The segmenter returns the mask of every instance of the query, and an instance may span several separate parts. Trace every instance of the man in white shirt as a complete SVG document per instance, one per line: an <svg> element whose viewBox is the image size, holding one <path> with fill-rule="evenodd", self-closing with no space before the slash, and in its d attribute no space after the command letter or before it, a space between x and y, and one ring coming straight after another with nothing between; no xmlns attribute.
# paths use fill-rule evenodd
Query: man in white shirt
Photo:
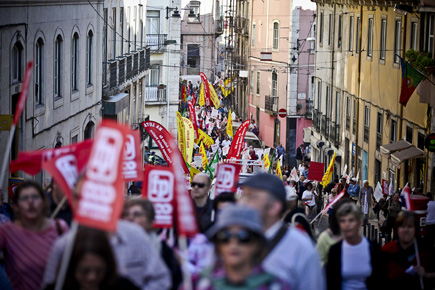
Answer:
<svg viewBox="0 0 435 290"><path fill-rule="evenodd" d="M262 264L265 270L291 284L293 290L303 290L312 289L321 290L325 289L325 278L321 268L320 260L317 252L312 242L308 236L297 228L286 228L280 220L282 215L285 211L286 191L282 181L277 177L271 174L261 173L247 179L242 185L243 193L238 202L242 204L259 210L265 229L265 235L268 240L268 253Z"/></svg>

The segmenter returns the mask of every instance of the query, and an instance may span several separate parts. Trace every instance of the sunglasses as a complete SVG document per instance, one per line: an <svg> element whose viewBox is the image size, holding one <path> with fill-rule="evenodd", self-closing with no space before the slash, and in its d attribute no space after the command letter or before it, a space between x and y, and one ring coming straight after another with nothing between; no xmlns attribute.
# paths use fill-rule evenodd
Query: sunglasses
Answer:
<svg viewBox="0 0 435 290"><path fill-rule="evenodd" d="M219 232L218 232L216 236L216 241L219 243L223 244L227 244L230 242L231 238L235 238L240 244L248 244L252 242L255 239L254 234L246 230L242 230L235 232L231 232L227 230L223 230Z"/></svg>
<svg viewBox="0 0 435 290"><path fill-rule="evenodd" d="M198 186L198 188L204 188L205 187L205 183L202 183L192 182L191 185L192 188L196 186Z"/></svg>

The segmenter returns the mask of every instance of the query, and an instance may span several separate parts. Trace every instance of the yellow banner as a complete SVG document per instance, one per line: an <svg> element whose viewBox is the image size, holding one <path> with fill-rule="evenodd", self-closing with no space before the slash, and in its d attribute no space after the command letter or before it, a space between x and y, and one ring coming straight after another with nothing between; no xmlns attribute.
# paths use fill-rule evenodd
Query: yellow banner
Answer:
<svg viewBox="0 0 435 290"><path fill-rule="evenodd" d="M211 83L208 82L209 89L210 93L210 97L211 101L217 110L220 106L220 101L218 96L214 88Z"/></svg>
<svg viewBox="0 0 435 290"><path fill-rule="evenodd" d="M199 103L198 101L199 106L204 106L205 104L205 99L204 86L202 81L201 83L200 92Z"/></svg>
<svg viewBox="0 0 435 290"><path fill-rule="evenodd" d="M228 136L229 135L232 139L233 137L233 126L231 114L231 110L230 108L228 116L226 132Z"/></svg>
<svg viewBox="0 0 435 290"><path fill-rule="evenodd" d="M263 157L264 165L264 169L267 170L268 170L268 169L270 166L270 162L269 157L267 152L266 151Z"/></svg>
<svg viewBox="0 0 435 290"><path fill-rule="evenodd" d="M276 172L275 174L282 180L282 173L279 161L279 158L277 161Z"/></svg>
<svg viewBox="0 0 435 290"><path fill-rule="evenodd" d="M177 127L178 147L184 159L186 155L185 138L184 131L185 133L184 124L181 114L177 111L176 113L177 117Z"/></svg>
<svg viewBox="0 0 435 290"><path fill-rule="evenodd" d="M336 152L335 152L327 169L327 170L322 178L322 182L321 183L323 187L324 187L329 184L332 177L333 172L333 168L336 156Z"/></svg>
<svg viewBox="0 0 435 290"><path fill-rule="evenodd" d="M201 172L202 171L200 171L193 166L191 166L190 169L190 177L192 179L190 179L192 183L193 177L197 174Z"/></svg>
<svg viewBox="0 0 435 290"><path fill-rule="evenodd" d="M199 145L200 140L202 140L204 142L205 146L209 147L210 146L214 144L214 140L208 135L205 132L198 128L198 132L199 138L195 140L195 143Z"/></svg>
<svg viewBox="0 0 435 290"><path fill-rule="evenodd" d="M191 165L194 146L194 128L192 122L188 119L184 117L183 116L184 127L185 147L185 151L186 155L185 156L185 160L187 164Z"/></svg>
<svg viewBox="0 0 435 290"><path fill-rule="evenodd" d="M208 164L207 154L206 153L205 148L202 142L201 142L200 146L199 151L202 156L202 166L205 171L206 167Z"/></svg>

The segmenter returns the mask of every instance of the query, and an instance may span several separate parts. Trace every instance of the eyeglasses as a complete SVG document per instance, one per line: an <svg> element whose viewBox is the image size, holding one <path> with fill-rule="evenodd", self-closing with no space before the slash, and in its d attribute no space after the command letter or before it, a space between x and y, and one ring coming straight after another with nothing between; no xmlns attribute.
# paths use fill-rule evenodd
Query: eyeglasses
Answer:
<svg viewBox="0 0 435 290"><path fill-rule="evenodd" d="M216 236L217 243L226 244L230 242L231 238L235 238L240 244L247 244L251 243L254 239L254 234L246 230L242 230L235 232L231 232L227 230L223 230L219 232L218 232Z"/></svg>
<svg viewBox="0 0 435 290"><path fill-rule="evenodd" d="M202 183L192 182L191 185L192 188L196 186L198 186L198 188L204 188L205 187L205 183Z"/></svg>
<svg viewBox="0 0 435 290"><path fill-rule="evenodd" d="M30 198L32 201L36 201L42 198L41 197L39 194L34 194L32 195L28 195L19 197L18 200L22 202L25 202L29 200Z"/></svg>

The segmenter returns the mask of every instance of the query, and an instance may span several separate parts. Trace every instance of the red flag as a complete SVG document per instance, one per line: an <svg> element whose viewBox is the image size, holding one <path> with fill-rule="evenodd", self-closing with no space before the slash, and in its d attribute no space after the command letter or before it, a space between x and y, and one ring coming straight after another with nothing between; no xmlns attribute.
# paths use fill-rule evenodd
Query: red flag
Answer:
<svg viewBox="0 0 435 290"><path fill-rule="evenodd" d="M158 166L145 165L145 174L144 183L142 189L142 197L149 199L149 201L153 203L155 210L155 218L153 224L154 228L173 228L173 219L175 211L174 205L175 187L175 176L174 167Z"/></svg>
<svg viewBox="0 0 435 290"><path fill-rule="evenodd" d="M251 121L247 120L246 121L242 123L240 127L238 129L231 144L231 146L227 155L227 160L229 160L233 158L238 159L239 159L243 146L243 142L250 122Z"/></svg>
<svg viewBox="0 0 435 290"><path fill-rule="evenodd" d="M47 161L52 158L59 155L67 153L73 153L77 159L77 163L79 172L80 172L86 164L88 160L92 144L92 140L85 140L85 141L78 143L71 144L71 145L53 149L47 149L34 151L20 152L17 159L10 162L9 168L11 173L15 172L19 170L27 173L31 175L35 175L41 171L43 162Z"/></svg>
<svg viewBox="0 0 435 290"><path fill-rule="evenodd" d="M344 196L345 192L343 189L340 194L334 199L329 203L326 205L322 212L322 215L324 215L329 209L332 206L340 199Z"/></svg>
<svg viewBox="0 0 435 290"><path fill-rule="evenodd" d="M311 161L309 165L308 178L308 180L314 181L313 180L319 181L321 182L323 178L324 163L315 162Z"/></svg>
<svg viewBox="0 0 435 290"><path fill-rule="evenodd" d="M164 158L170 166L178 166L182 169L184 174L189 174L189 171L184 161L177 164L174 163L174 156L178 154L182 161L183 158L176 144L174 139L166 129L160 124L156 122L152 121L146 121L141 124L149 134L150 134L154 141L158 146ZM181 169L176 167L176 170Z"/></svg>
<svg viewBox="0 0 435 290"><path fill-rule="evenodd" d="M238 185L239 175L241 168L241 164L224 163L218 164L217 169L216 181L215 192L215 196L217 196L223 192L232 192L236 193Z"/></svg>
<svg viewBox="0 0 435 290"><path fill-rule="evenodd" d="M404 195L406 205L406 209L412 212L413 208L410 196L410 189L408 185L409 184L406 184L402 191L402 195Z"/></svg>
<svg viewBox="0 0 435 290"><path fill-rule="evenodd" d="M389 194L389 185L387 180L383 179L382 180L382 192L383 194L388 196Z"/></svg>
<svg viewBox="0 0 435 290"><path fill-rule="evenodd" d="M104 119L96 131L93 145L83 182L80 189L80 195L75 212L75 220L80 224L99 229L112 232L116 231L116 226L123 207L124 199L124 181L122 173L122 165L126 136L129 132L129 128L118 124L115 121Z"/></svg>
<svg viewBox="0 0 435 290"><path fill-rule="evenodd" d="M204 83L203 88L204 86L205 100L205 104L206 106L210 106L210 92L208 86L208 81L206 75L204 73L200 72L200 76L203 83Z"/></svg>
<svg viewBox="0 0 435 290"><path fill-rule="evenodd" d="M25 76L23 82L22 88L16 108L14 116L14 125L18 125L17 124L26 104L26 100L28 95L28 90L30 83L32 72L33 61L29 61L25 72Z"/></svg>
<svg viewBox="0 0 435 290"><path fill-rule="evenodd" d="M195 139L197 139L199 135L198 134L197 120L195 110L194 105L192 101L188 101L188 103L190 119L192 122L194 128L195 134Z"/></svg>
<svg viewBox="0 0 435 290"><path fill-rule="evenodd" d="M139 130L130 130L130 133L126 135L125 150L123 160L123 174L125 181L129 181L142 180L143 178L142 160L141 156L140 143L140 135Z"/></svg>

